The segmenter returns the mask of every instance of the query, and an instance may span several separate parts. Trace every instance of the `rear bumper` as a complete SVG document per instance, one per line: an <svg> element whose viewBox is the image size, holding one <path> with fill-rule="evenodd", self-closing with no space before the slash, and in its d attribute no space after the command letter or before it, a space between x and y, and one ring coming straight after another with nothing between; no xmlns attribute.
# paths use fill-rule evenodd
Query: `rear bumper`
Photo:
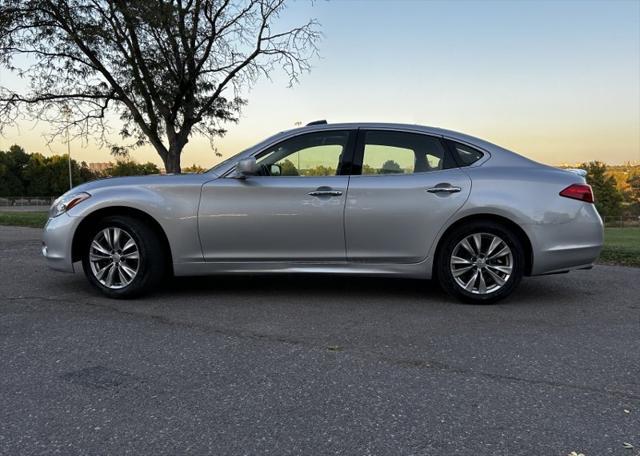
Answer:
<svg viewBox="0 0 640 456"><path fill-rule="evenodd" d="M71 217L65 213L57 217L49 219L44 228L42 244L42 253L46 260L49 267L56 270L67 272L74 272L72 256L72 251L73 235L77 226L81 219L78 217Z"/></svg>
<svg viewBox="0 0 640 456"><path fill-rule="evenodd" d="M570 219L557 223L532 224L524 227L530 238L533 249L533 262L531 275L548 274L576 269L582 269L591 266L597 259L602 249L604 233L602 220L593 205L583 203L583 208Z"/></svg>
<svg viewBox="0 0 640 456"><path fill-rule="evenodd" d="M577 269L586 269L590 268L598 257L602 247L600 246L587 247L570 248L540 253L532 271L532 275L537 275L550 274Z"/></svg>

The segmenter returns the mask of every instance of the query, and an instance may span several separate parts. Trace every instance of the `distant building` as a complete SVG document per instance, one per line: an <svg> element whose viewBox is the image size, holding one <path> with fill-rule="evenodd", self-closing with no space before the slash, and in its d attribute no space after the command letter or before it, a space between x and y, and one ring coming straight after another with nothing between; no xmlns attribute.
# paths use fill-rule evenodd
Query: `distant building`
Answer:
<svg viewBox="0 0 640 456"><path fill-rule="evenodd" d="M109 167L113 166L113 164L109 162L102 162L100 163L89 163L88 166L91 171L96 172L102 172L106 171Z"/></svg>

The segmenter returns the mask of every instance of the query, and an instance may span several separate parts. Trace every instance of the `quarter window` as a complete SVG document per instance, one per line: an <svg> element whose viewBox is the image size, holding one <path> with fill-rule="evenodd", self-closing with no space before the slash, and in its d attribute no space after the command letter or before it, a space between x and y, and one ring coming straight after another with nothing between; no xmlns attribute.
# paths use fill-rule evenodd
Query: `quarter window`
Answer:
<svg viewBox="0 0 640 456"><path fill-rule="evenodd" d="M483 157L483 153L477 150L462 144L455 142L453 142L454 147L459 161L461 166L468 166L474 163Z"/></svg>
<svg viewBox="0 0 640 456"><path fill-rule="evenodd" d="M258 157L258 163L261 167L260 174L268 176L332 176L336 175L344 152L347 146L350 132L346 131L323 131L298 136L288 139L269 149Z"/></svg>
<svg viewBox="0 0 640 456"><path fill-rule="evenodd" d="M420 134L386 131L365 131L364 149L361 174L365 175L388 174L408 174L425 172L453 167L447 162L444 147L438 138Z"/></svg>

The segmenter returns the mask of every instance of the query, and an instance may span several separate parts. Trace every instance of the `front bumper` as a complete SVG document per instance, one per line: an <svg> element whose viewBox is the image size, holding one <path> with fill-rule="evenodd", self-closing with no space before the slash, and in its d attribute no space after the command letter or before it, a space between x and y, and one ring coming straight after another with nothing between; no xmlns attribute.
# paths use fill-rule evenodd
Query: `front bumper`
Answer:
<svg viewBox="0 0 640 456"><path fill-rule="evenodd" d="M76 229L81 220L79 217L72 217L65 213L57 217L49 219L44 228L42 244L42 254L46 258L48 266L56 270L67 272L74 272L72 253L73 237Z"/></svg>

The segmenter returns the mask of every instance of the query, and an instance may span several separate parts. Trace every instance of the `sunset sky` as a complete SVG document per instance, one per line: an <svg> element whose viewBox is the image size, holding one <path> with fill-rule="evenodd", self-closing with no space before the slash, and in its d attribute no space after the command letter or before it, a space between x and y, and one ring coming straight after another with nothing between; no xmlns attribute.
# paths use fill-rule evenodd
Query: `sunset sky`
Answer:
<svg viewBox="0 0 640 456"><path fill-rule="evenodd" d="M303 76L298 85L288 89L285 75L274 73L271 81L263 80L244 94L249 102L238 125L230 124L228 135L216 142L224 158L278 131L294 127L294 123L325 119L331 122L354 121L381 121L415 123L462 131L491 141L548 164L601 160L612 164L640 160L640 1L450 1L330 1L295 1L282 18L282 26L315 17L320 21L325 36L320 45L321 58L314 60L312 73ZM58 142L48 149L42 136L48 125L26 122L0 136L0 151L17 142L31 152L66 153L66 147ZM218 162L206 140L193 137L182 157L183 166L195 163L207 167ZM79 141L71 144L74 158L90 162L110 161L108 150L101 150L92 142L83 146ZM161 162L151 147L132 152L137 161ZM15 87L22 84L13 74L0 73L0 84Z"/></svg>

